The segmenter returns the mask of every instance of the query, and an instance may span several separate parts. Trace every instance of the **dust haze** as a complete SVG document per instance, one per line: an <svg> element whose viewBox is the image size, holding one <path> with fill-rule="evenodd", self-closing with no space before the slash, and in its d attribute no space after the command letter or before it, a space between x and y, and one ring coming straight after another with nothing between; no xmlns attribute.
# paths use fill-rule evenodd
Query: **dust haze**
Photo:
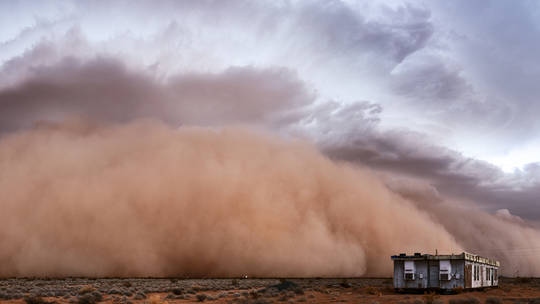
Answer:
<svg viewBox="0 0 540 304"><path fill-rule="evenodd" d="M0 276L240 276L332 276L391 275L390 254L403 251L459 251L463 248L448 231L429 214L391 191L370 171L331 161L309 143L283 139L238 128L175 128L153 121L139 121L121 125L94 125L79 121L58 124L42 124L32 129L6 135L0 141L0 165L1 221Z"/></svg>

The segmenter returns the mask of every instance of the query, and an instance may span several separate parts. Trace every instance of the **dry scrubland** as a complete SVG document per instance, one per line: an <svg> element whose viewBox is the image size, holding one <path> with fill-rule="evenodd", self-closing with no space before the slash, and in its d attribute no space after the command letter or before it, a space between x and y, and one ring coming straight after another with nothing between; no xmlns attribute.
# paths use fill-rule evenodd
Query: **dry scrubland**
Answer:
<svg viewBox="0 0 540 304"><path fill-rule="evenodd" d="M405 304L440 303L459 304L540 303L540 279L519 278L515 279L502 278L500 288L490 289L482 291L465 292L452 295L424 294L398 294L393 291L391 279L369 279L365 278L343 279L289 279L285 280L271 279L101 279L76 278L54 279L6 279L0 280L0 302L5 303L37 304L54 303L78 303L83 304L106 303L132 304L139 303L149 304L206 302L213 303L345 303L401 303Z"/></svg>

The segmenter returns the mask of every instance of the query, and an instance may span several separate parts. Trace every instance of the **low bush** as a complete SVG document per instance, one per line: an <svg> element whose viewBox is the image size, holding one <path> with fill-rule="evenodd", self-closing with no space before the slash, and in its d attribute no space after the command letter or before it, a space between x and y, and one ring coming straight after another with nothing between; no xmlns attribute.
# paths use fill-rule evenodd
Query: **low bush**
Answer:
<svg viewBox="0 0 540 304"><path fill-rule="evenodd" d="M380 293L378 289L377 288L372 286L369 286L364 289L365 293L372 295L378 295Z"/></svg>
<svg viewBox="0 0 540 304"><path fill-rule="evenodd" d="M340 282L340 286L344 288L349 288L353 286L346 280L348 279L342 279L341 284Z"/></svg>
<svg viewBox="0 0 540 304"><path fill-rule="evenodd" d="M86 293L85 293L79 296L77 300L78 304L94 304L103 300L102 294L97 291L92 291L94 292Z"/></svg>
<svg viewBox="0 0 540 304"><path fill-rule="evenodd" d="M182 288L174 288L170 291L175 295L182 295L184 292Z"/></svg>
<svg viewBox="0 0 540 304"><path fill-rule="evenodd" d="M503 302L501 298L495 297L488 297L485 301L486 304L502 304L502 302Z"/></svg>
<svg viewBox="0 0 540 304"><path fill-rule="evenodd" d="M517 277L515 280L516 283L522 284L526 284L531 283L532 279L533 278L527 277Z"/></svg>
<svg viewBox="0 0 540 304"><path fill-rule="evenodd" d="M425 304L434 304L438 297L434 292L430 292L432 293L425 294L423 298Z"/></svg>
<svg viewBox="0 0 540 304"><path fill-rule="evenodd" d="M480 302L477 298L473 297L468 297L466 298L461 298L451 299L449 300L449 304L480 304Z"/></svg>
<svg viewBox="0 0 540 304"><path fill-rule="evenodd" d="M28 296L24 297L25 304L47 304L50 303L46 301L42 298L38 296Z"/></svg>
<svg viewBox="0 0 540 304"><path fill-rule="evenodd" d="M147 298L146 294L143 292L140 291L138 292L134 295L134 300L142 300Z"/></svg>
<svg viewBox="0 0 540 304"><path fill-rule="evenodd" d="M207 299L207 295L203 293L202 294L198 294L197 293L196 298L199 302L203 302Z"/></svg>
<svg viewBox="0 0 540 304"><path fill-rule="evenodd" d="M82 287L78 290L78 294L81 295L88 293L94 292L97 289L91 285L87 285Z"/></svg>

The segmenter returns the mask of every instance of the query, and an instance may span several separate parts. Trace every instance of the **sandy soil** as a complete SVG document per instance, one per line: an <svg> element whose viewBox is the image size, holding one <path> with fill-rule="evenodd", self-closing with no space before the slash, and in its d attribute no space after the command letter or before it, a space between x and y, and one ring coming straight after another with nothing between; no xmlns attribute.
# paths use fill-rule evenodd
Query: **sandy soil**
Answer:
<svg viewBox="0 0 540 304"><path fill-rule="evenodd" d="M290 279L286 280L270 279L101 279L74 278L57 279L6 279L0 280L0 302L17 304L26 303L32 304L59 303L79 303L84 304L105 303L125 304L146 303L150 304L207 302L212 303L252 303L256 304L273 303L400 303L407 304L436 303L463 304L486 303L490 304L505 303L523 303L540 304L540 279L519 278L515 279L502 278L500 282L500 287L478 291L464 292L452 295L426 294L400 294L393 291L391 279L352 278L346 279Z"/></svg>

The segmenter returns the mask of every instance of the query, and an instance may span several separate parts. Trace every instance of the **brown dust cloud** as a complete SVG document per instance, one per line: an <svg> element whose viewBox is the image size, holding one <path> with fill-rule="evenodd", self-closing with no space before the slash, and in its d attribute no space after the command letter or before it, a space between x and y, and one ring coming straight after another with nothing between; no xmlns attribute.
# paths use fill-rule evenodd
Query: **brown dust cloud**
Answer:
<svg viewBox="0 0 540 304"><path fill-rule="evenodd" d="M120 125L94 125L82 123L45 124L29 130L12 133L0 138L0 266L0 276L164 276L225 277L245 275L260 277L292 276L309 277L391 276L390 255L402 252L457 253L467 250L481 251L502 260L504 274L540 275L540 259L531 255L518 256L507 248L540 247L540 232L534 228L511 218L449 203L429 201L418 189L418 196L409 195L417 189L409 185L389 186L380 175L367 169L330 160L310 143L283 139L264 133L232 127L218 128L172 127L155 121L138 121Z"/></svg>

